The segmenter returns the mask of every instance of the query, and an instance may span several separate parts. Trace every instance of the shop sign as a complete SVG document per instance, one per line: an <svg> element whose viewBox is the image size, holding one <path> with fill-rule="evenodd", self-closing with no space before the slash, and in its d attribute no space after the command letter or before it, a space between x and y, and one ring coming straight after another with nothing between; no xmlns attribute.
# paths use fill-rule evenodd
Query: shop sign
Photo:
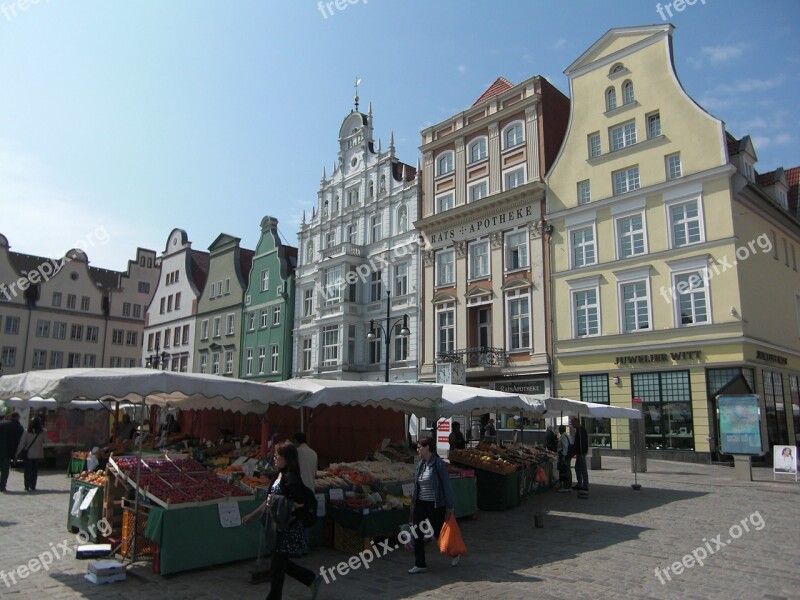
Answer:
<svg viewBox="0 0 800 600"><path fill-rule="evenodd" d="M789 360L785 357L761 351L756 351L756 358L763 361L770 362L774 362L781 365L787 365Z"/></svg>
<svg viewBox="0 0 800 600"><path fill-rule="evenodd" d="M533 395L545 393L545 380L529 380L509 382L495 383L495 390L507 393L520 394L528 394Z"/></svg>
<svg viewBox="0 0 800 600"><path fill-rule="evenodd" d="M621 356L615 357L614 364L620 366L626 365L645 364L663 362L686 360L700 360L702 353L699 349L692 351L685 351L665 353L658 353L627 356Z"/></svg>
<svg viewBox="0 0 800 600"><path fill-rule="evenodd" d="M495 231L499 231L523 225L534 218L533 206L529 205L518 208L504 211L496 215L483 217L456 227L440 231L430 234L428 241L433 248L445 246L451 243L486 235Z"/></svg>

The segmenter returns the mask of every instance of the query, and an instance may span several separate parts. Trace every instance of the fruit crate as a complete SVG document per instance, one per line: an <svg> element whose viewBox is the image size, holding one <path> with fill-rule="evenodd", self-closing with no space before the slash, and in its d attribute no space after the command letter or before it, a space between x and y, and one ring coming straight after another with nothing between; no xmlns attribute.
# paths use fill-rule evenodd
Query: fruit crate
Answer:
<svg viewBox="0 0 800 600"><path fill-rule="evenodd" d="M371 547L371 538L360 536L356 530L347 528L337 522L334 524L334 549L345 552L352 555L356 554Z"/></svg>
<svg viewBox="0 0 800 600"><path fill-rule="evenodd" d="M138 509L138 521L136 525L136 558L153 558L156 548L156 543L142 535L147 524L150 510L148 505L139 504ZM123 517L122 522L122 533L121 554L127 558L133 549L133 529L136 518L133 501L123 500L122 503Z"/></svg>
<svg viewBox="0 0 800 600"><path fill-rule="evenodd" d="M112 536L117 538L121 536L122 521L123 517L122 502L123 498L127 498L132 489L121 478L107 467L106 472L107 479L104 487L103 516L110 525L112 529Z"/></svg>

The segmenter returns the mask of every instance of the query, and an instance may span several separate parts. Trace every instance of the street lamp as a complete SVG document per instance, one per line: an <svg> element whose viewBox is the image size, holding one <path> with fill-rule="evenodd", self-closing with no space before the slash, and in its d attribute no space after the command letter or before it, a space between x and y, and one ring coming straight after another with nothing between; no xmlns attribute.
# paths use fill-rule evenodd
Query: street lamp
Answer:
<svg viewBox="0 0 800 600"><path fill-rule="evenodd" d="M367 339L374 340L378 338L378 333L382 332L385 344L385 382L389 382L389 351L393 332L402 321L402 327L398 333L400 336L405 337L409 335L410 331L408 327L408 315L404 314L401 318L397 318L394 322L391 322L390 310L391 306L390 298L391 294L389 290L387 292L386 328L372 320L370 322L370 329L367 335Z"/></svg>
<svg viewBox="0 0 800 600"><path fill-rule="evenodd" d="M146 368L159 369L160 366L165 368L167 359L170 355L165 351L159 353L160 347L159 341L156 341L155 348L154 347L155 353L148 356L145 363Z"/></svg>

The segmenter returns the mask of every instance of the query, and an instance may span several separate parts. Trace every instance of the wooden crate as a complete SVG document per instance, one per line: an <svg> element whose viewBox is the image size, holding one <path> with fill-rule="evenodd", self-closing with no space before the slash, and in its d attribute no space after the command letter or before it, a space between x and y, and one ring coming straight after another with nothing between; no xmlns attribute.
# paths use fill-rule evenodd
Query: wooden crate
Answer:
<svg viewBox="0 0 800 600"><path fill-rule="evenodd" d="M371 537L361 537L356 530L349 529L336 522L334 528L334 548L352 555L356 554L371 547Z"/></svg>
<svg viewBox="0 0 800 600"><path fill-rule="evenodd" d="M152 558L154 554L156 544L151 540L142 534L147 524L150 510L148 506L140 504L138 508L139 512L136 530L136 558ZM123 501L122 539L121 554L127 557L133 551L133 527L136 520L133 502Z"/></svg>

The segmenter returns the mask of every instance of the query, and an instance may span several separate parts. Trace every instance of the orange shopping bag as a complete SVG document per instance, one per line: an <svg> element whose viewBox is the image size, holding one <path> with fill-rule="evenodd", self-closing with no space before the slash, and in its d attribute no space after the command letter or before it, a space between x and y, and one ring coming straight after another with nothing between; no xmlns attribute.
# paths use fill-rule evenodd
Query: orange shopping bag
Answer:
<svg viewBox="0 0 800 600"><path fill-rule="evenodd" d="M440 552L451 557L467 554L467 550L461 534L459 526L453 513L451 513L448 519L442 527L438 541Z"/></svg>

